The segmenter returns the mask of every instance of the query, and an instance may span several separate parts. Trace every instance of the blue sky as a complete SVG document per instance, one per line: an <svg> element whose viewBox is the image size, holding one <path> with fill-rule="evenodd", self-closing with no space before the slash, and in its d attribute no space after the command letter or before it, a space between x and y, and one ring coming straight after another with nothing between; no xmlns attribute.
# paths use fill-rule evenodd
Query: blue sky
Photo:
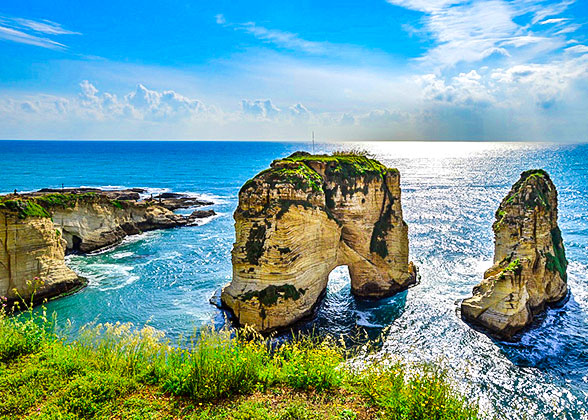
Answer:
<svg viewBox="0 0 588 420"><path fill-rule="evenodd" d="M195 2L183 1L18 1L8 0L0 4L0 138L29 139L181 139L294 140L308 139L313 129L321 140L514 140L588 141L588 6L585 1L461 0L270 1Z"/></svg>

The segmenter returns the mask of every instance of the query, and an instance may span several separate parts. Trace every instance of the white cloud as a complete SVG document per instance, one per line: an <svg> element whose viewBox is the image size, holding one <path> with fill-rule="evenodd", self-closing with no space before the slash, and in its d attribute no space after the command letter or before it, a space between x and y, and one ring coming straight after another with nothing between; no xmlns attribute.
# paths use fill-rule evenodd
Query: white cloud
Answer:
<svg viewBox="0 0 588 420"><path fill-rule="evenodd" d="M234 23L227 21L224 15L220 14L215 16L216 22L221 26L245 33L250 35L264 43L282 49L300 52L311 55L335 57L340 58L355 59L360 56L365 60L366 58L377 59L381 59L380 53L354 45L346 44L338 44L326 41L314 41L305 39L296 33L276 29L268 28L251 21L243 23Z"/></svg>
<svg viewBox="0 0 588 420"><path fill-rule="evenodd" d="M63 49L67 46L58 42L46 38L33 35L14 29L2 26L0 26L0 40L4 40L46 48L56 50Z"/></svg>
<svg viewBox="0 0 588 420"><path fill-rule="evenodd" d="M588 53L588 46L584 45L577 45L570 47L566 48L566 51L570 53L577 53L579 54Z"/></svg>
<svg viewBox="0 0 588 420"><path fill-rule="evenodd" d="M257 100L253 101L247 100L242 100L241 104L242 110L245 115L267 119L271 119L276 117L280 114L281 110L274 105L271 100Z"/></svg>
<svg viewBox="0 0 588 420"><path fill-rule="evenodd" d="M570 20L567 18L553 18L551 19L547 19L543 21L542 21L538 23L542 25L549 24L556 24L566 22Z"/></svg>
<svg viewBox="0 0 588 420"><path fill-rule="evenodd" d="M98 119L109 119L123 117L155 121L167 119L173 120L192 117L204 114L211 111L199 101L183 96L172 90L161 91L151 90L141 84L137 85L135 90L125 95L120 99L114 94L106 92L102 93L93 85L86 80L80 83L81 91L79 105L80 110Z"/></svg>
<svg viewBox="0 0 588 420"><path fill-rule="evenodd" d="M0 16L0 40L4 40L23 44L32 45L44 48L56 50L62 50L67 48L65 44L55 41L47 36L70 35L80 35L80 33L67 30L57 23L47 20L38 21L20 18L13 18Z"/></svg>
<svg viewBox="0 0 588 420"><path fill-rule="evenodd" d="M573 88L577 83L588 82L588 56L582 56L575 59L564 61L559 61L546 64L537 64L517 65L504 70L498 69L491 74L491 79L498 83L504 91L500 93L503 95L503 102L509 101L511 106L517 106L524 103L526 99L531 99L539 108L548 109L559 103L564 103L568 96L575 96L577 92L582 92L582 88L577 89ZM582 94L586 94L585 86Z"/></svg>
<svg viewBox="0 0 588 420"><path fill-rule="evenodd" d="M575 0L566 0L558 3L546 4L543 2L537 2L535 5L535 13L531 23L535 24L549 17L559 15L564 12L567 8L575 2Z"/></svg>
<svg viewBox="0 0 588 420"><path fill-rule="evenodd" d="M49 35L82 35L78 32L76 32L65 29L61 24L50 21L45 19L38 21L28 19L20 18L14 18L13 21L21 27L30 29L36 32L43 33Z"/></svg>
<svg viewBox="0 0 588 420"><path fill-rule="evenodd" d="M312 114L310 110L303 105L299 103L290 107L289 108L290 113L293 117L303 119L309 119Z"/></svg>
<svg viewBox="0 0 588 420"><path fill-rule="evenodd" d="M422 86L422 95L425 100L434 102L451 104L461 106L480 106L485 107L495 101L486 85L483 84L482 77L474 70L467 73L462 73L452 78L448 85L443 79L431 74L417 77L417 82Z"/></svg>
<svg viewBox="0 0 588 420"><path fill-rule="evenodd" d="M243 23L234 27L248 33L263 41L277 45L277 46L294 50L299 50L307 53L316 54L324 54L326 48L324 43L305 40L297 34L273 29L269 29L258 25L253 22Z"/></svg>
<svg viewBox="0 0 588 420"><path fill-rule="evenodd" d="M312 54L324 54L328 47L328 43L310 41L302 38L297 34L275 29L271 29L258 25L254 22L239 23L237 24L228 22L222 13L215 16L217 24L227 27L231 27L235 30L245 32L264 42L273 44L279 47L288 49L301 51Z"/></svg>
<svg viewBox="0 0 588 420"><path fill-rule="evenodd" d="M571 2L558 3L554 5L545 5L543 1L533 2L526 0L474 0L470 1L456 0L436 0L432 1L418 0L387 0L393 4L422 12L426 15L421 19L427 34L433 37L434 45L420 58L426 65L443 69L452 67L462 63L472 63L481 62L489 58L508 58L523 55L527 60L530 56L539 57L556 50L565 44L564 34L577 30L577 24L568 23L569 19L565 18L544 19L562 13ZM519 18L530 15L532 23L552 24L556 26L544 28L544 32L533 31L531 24L518 23Z"/></svg>
<svg viewBox="0 0 588 420"><path fill-rule="evenodd" d="M465 0L387 0L388 3L410 9L425 12L434 13L455 4L463 3Z"/></svg>

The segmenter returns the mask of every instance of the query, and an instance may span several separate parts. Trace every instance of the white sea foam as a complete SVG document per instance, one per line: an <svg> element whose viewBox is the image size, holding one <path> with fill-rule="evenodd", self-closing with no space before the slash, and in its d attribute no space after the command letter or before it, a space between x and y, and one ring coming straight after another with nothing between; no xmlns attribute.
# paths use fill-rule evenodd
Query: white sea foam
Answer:
<svg viewBox="0 0 588 420"><path fill-rule="evenodd" d="M383 325L370 322L369 317L370 319L370 315L371 314L356 310L352 312L356 315L356 321L357 325L364 327L371 328L383 328Z"/></svg>
<svg viewBox="0 0 588 420"><path fill-rule="evenodd" d="M100 263L91 263L89 264L77 264L72 266L75 272L88 280L88 287L104 291L120 289L136 282L140 277L132 273L135 267L118 263L114 264Z"/></svg>
<svg viewBox="0 0 588 420"><path fill-rule="evenodd" d="M221 213L217 213L217 214L207 217L199 219L196 219L194 222L190 223L190 226L201 226L205 225L209 223L213 220L223 216L225 216L225 214Z"/></svg>
<svg viewBox="0 0 588 420"><path fill-rule="evenodd" d="M116 259L116 260L126 258L134 255L134 253L132 252L126 251L128 252L119 252L115 254L111 255L111 258Z"/></svg>

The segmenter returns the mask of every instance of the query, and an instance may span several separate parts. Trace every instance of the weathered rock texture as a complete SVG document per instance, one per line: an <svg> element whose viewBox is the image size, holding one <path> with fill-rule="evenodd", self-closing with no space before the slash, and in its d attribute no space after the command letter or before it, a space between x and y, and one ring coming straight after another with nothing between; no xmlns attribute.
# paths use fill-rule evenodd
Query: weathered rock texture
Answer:
<svg viewBox="0 0 588 420"><path fill-rule="evenodd" d="M496 220L493 225L495 236L495 246L494 265L484 274L484 279L473 291L473 297L464 300L461 307L462 318L470 322L482 326L501 338L510 339L516 333L532 322L534 315L544 310L546 305L557 303L567 296L567 262L560 230L557 223L558 205L556 189L548 174L542 170L531 170L523 173L501 204L496 213Z"/></svg>
<svg viewBox="0 0 588 420"><path fill-rule="evenodd" d="M404 289L416 281L416 270L408 261L408 247L407 226L402 218L400 176L397 170L388 168L374 160L355 155L319 156L298 152L287 158L273 162L270 169L262 172L243 186L239 194L239 205L235 213L236 241L232 250L233 280L222 292L221 301L231 309L242 325L250 325L264 332L287 326L311 314L326 289L329 274L336 266L347 265L350 271L352 292L358 296L376 298L387 296Z"/></svg>
<svg viewBox="0 0 588 420"><path fill-rule="evenodd" d="M71 270L64 263L65 249L65 242L62 237L60 231L56 229L50 218L46 217L32 217L22 218L14 212L0 210L0 296L5 296L11 301L17 301L21 296L28 304L34 290L36 298L49 298L70 291L83 285L82 280Z"/></svg>
<svg viewBox="0 0 588 420"><path fill-rule="evenodd" d="M56 296L82 285L82 280L64 264L65 252L91 252L118 244L127 236L151 230L183 226L195 223L198 218L214 215L214 211L196 211L189 216L177 215L167 208L165 200L139 201L138 192L133 190L103 192L99 190L73 190L57 193L49 190L23 195L9 195L0 198L0 295L13 300L19 297L28 302L34 289L37 299ZM174 196L171 208L195 206L194 198Z"/></svg>

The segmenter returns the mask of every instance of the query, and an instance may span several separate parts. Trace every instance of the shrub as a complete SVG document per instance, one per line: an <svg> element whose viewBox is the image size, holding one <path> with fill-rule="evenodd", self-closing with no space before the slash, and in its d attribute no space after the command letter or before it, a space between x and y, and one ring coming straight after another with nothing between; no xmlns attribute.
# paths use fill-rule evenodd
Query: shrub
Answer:
<svg viewBox="0 0 588 420"><path fill-rule="evenodd" d="M179 405L192 401L193 419L260 419L277 420L318 418L312 405L320 399L320 405L343 392L360 399L377 411L380 419L479 419L476 409L455 393L449 385L443 372L431 366L423 366L411 371L398 364L375 362L362 371L352 371L344 362L355 354L333 339L299 335L284 343L262 337L250 329L235 330L205 328L187 340L181 340L173 345L159 332L150 327L138 329L129 324L88 325L73 341L55 333L51 322L43 315L34 315L30 311L18 316L0 316L0 356L5 363L0 363L0 418L72 419L81 418L145 418L163 405ZM274 408L255 400L255 396L265 392L271 401L285 390L298 397ZM332 418L350 420L358 417L349 407L332 407ZM149 388L158 393L165 392L170 402L149 396L142 398L139 393ZM254 401L240 402L240 395L253 395ZM185 418L185 414L174 414L174 418ZM239 402L228 406L222 402L233 401ZM112 414L113 407L118 407L118 414Z"/></svg>

